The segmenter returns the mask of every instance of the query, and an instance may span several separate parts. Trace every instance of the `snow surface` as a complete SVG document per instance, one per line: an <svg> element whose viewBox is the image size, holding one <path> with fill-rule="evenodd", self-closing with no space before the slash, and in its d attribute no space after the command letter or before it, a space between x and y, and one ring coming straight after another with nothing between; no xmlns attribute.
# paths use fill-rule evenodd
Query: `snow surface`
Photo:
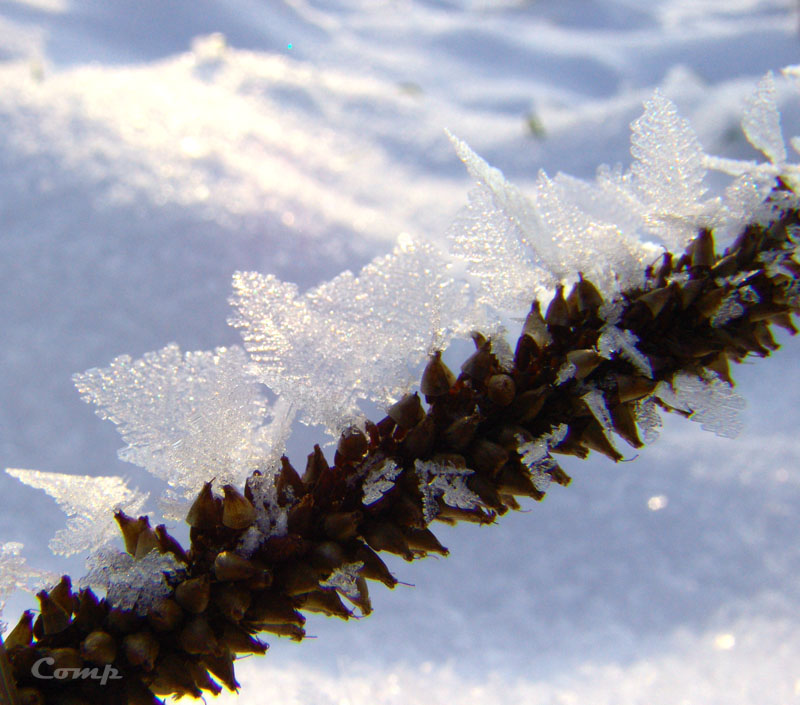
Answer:
<svg viewBox="0 0 800 705"><path fill-rule="evenodd" d="M127 354L136 359L173 341L188 351L240 342L226 323L233 271L259 271L296 283L300 292L391 251L400 235L437 245L466 199L471 183L443 130L448 127L524 192L540 169L589 177L602 162L629 164L629 126L658 87L690 122L707 152L735 159L759 159L737 124L761 75L798 61L797 7L788 0L399 0L171 1L6 0L0 4L0 331L0 466L129 478L128 487L160 492L163 488L137 468L116 459L121 440L111 424L100 423L72 386L71 375ZM445 560L392 564L398 577L417 587L371 588L373 615L355 623L313 617L307 630L320 638L299 644L274 639L269 655L240 663L241 696L221 695L216 702L347 703L788 703L800 697L800 554L795 517L800 506L800 443L796 438L800 346L793 340L774 359L735 369L747 406L744 432L731 442L678 419L668 419L657 442L630 463L564 462L574 484L493 527L464 526L436 531L452 554ZM84 573L80 560L54 562L46 543L65 521L52 500L3 474L0 542L23 542L26 567ZM779 82L776 95L786 136L799 133L800 102ZM299 429L290 440L290 456L299 462L324 435L321 428ZM7 622L35 600L17 594L4 609ZM761 140L777 160L782 156L769 133Z"/></svg>

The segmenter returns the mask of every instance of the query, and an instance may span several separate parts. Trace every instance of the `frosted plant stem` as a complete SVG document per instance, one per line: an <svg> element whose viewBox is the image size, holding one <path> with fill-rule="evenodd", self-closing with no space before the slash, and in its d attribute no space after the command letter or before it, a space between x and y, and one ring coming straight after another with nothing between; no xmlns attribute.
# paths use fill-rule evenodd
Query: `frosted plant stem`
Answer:
<svg viewBox="0 0 800 705"><path fill-rule="evenodd" d="M350 619L357 608L364 616L371 611L367 580L378 580L391 589L397 582L378 554L387 551L411 561L431 553L448 554L431 530L434 521L491 523L510 509L520 509L518 498L542 499L550 486L571 482L552 455L567 454L583 458L595 450L618 462L622 457L610 436L638 448L658 422L656 409L681 413L725 435L733 428L728 362L768 354L777 347L769 331L772 324L796 332L790 317L800 311L793 231L800 219L797 210L786 210L768 225L750 224L726 253L716 254L711 232L701 231L681 257L666 256L644 273L642 286L625 289L614 301L606 300L588 279L581 277L566 297L560 287L543 316L535 301L511 358L494 355L492 341L475 334L476 350L454 375L435 353L423 372L419 393L409 394L389 408L385 419L347 428L341 435L331 465L316 445L301 476L285 456L277 473L253 472L242 489L226 483L221 497L207 481L188 512L191 546L187 552L160 526L115 512L129 555L126 564L160 573L156 592L143 583L138 594L98 599L88 587L73 594L69 577L39 594L41 614L25 613L9 637L8 654L22 703L42 704L155 705L161 696L194 696L238 689L233 662L242 654L266 652L260 633L304 640L305 611ZM62 663L112 666L121 677L107 682L38 680L31 676L31 663L45 654ZM742 313L722 323L717 310L737 289L747 287L759 296L740 296ZM610 322L625 334L626 346L599 349ZM708 405L725 398L724 414L714 416ZM567 363L575 369L567 380L560 372Z"/></svg>

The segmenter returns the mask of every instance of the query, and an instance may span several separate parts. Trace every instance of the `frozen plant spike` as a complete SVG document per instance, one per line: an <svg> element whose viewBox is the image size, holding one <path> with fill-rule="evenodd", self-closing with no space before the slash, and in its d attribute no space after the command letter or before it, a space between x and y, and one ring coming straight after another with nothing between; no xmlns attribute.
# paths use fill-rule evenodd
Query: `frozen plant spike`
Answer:
<svg viewBox="0 0 800 705"><path fill-rule="evenodd" d="M420 489L423 500L423 512L426 522L432 521L438 513L438 506L437 499L441 497L442 501L450 507L465 509L474 509L480 505L480 498L471 491L466 485L466 478L474 472L467 468L460 468L448 463L443 464L430 461L424 461L417 459L415 463L415 470L418 476Z"/></svg>
<svg viewBox="0 0 800 705"><path fill-rule="evenodd" d="M776 102L777 90L772 72L768 72L759 82L753 94L747 102L742 121L742 129L751 145L763 153L774 164L778 165L786 162L787 156L780 123L780 116Z"/></svg>
<svg viewBox="0 0 800 705"><path fill-rule="evenodd" d="M85 588L90 587L105 590L109 603L122 609L135 609L138 614L144 615L161 599L170 595L172 589L165 580L164 573L173 573L183 567L170 552L162 554L155 549L138 559L125 552L121 552L108 545L89 555L87 562L88 573L80 580L80 587Z"/></svg>
<svg viewBox="0 0 800 705"><path fill-rule="evenodd" d="M394 482L396 478L403 469L390 459L386 459L375 467L370 470L363 484L363 490L364 494L362 502L366 506L373 504L383 497L384 494L394 487Z"/></svg>
<svg viewBox="0 0 800 705"><path fill-rule="evenodd" d="M657 90L653 97L645 103L645 113L632 124L631 153L635 160L631 167L634 188L639 199L645 207L645 223L652 232L660 237L669 250L675 252L682 251L696 233L697 219L705 209L701 201L706 191L703 181L705 175L704 154L697 136L686 120L680 117L674 104Z"/></svg>
<svg viewBox="0 0 800 705"><path fill-rule="evenodd" d="M178 490L178 496L190 501L210 477L216 477L218 483L241 486L248 475L259 466L276 462L281 455L290 424L290 409L276 406L274 425L262 426L269 410L259 384L245 373L249 360L240 347L219 348L212 352L181 352L177 345L172 344L159 351L146 354L137 361L126 355L115 358L107 368L90 370L73 378L85 401L96 404L98 415L115 423L127 446L119 452L120 458L143 467Z"/></svg>
<svg viewBox="0 0 800 705"><path fill-rule="evenodd" d="M48 546L55 554L70 555L80 552L95 550L118 534L113 512L119 509L130 515L139 515L149 494L129 489L123 478L102 476L74 475L19 469L6 469L7 473L27 485L42 490L55 499L59 506L68 516L67 527L57 531Z"/></svg>
<svg viewBox="0 0 800 705"><path fill-rule="evenodd" d="M390 255L374 259L356 277L348 271L300 296L297 287L267 275L241 271L234 275L234 295L230 301L236 310L229 322L240 330L260 381L297 406L305 423L321 423L335 435L353 418L359 416L358 402L364 398L386 403L409 390L418 373L418 368L433 347L443 348L456 332L442 320L454 321L456 328L471 308L464 283L456 283L450 275L448 263L433 246L403 237Z"/></svg>
<svg viewBox="0 0 800 705"><path fill-rule="evenodd" d="M689 412L691 420L700 423L702 428L722 437L734 438L742 428L742 421L739 414L745 406L745 400L733 390L731 386L712 374L706 379L687 372L678 372L673 377L671 384L665 381L659 382L654 392L664 403L673 408Z"/></svg>

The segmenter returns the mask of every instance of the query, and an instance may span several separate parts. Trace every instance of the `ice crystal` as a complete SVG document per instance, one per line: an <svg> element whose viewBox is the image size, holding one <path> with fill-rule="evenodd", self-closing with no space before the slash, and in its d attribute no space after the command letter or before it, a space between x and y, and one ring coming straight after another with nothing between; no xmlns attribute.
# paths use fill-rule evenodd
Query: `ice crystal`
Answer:
<svg viewBox="0 0 800 705"><path fill-rule="evenodd" d="M716 376L710 376L705 379L687 372L678 372L673 377L671 384L665 381L659 382L654 392L664 403L673 408L690 413L690 419L699 423L704 430L710 431L719 436L733 438L740 432L742 423L739 413L745 406L745 401L741 396L734 392L731 386Z"/></svg>
<svg viewBox="0 0 800 705"><path fill-rule="evenodd" d="M570 362L565 362L559 369L554 383L556 386L560 386L574 377L577 371L575 364Z"/></svg>
<svg viewBox="0 0 800 705"><path fill-rule="evenodd" d="M639 200L644 205L644 220L649 230L660 237L669 250L676 252L682 251L697 232L697 217L706 209L701 201L706 191L703 182L706 172L703 162L704 153L697 137L687 121L679 116L673 103L657 90L655 95L645 103L645 113L632 124L631 152L635 160L631 167L634 188Z"/></svg>
<svg viewBox="0 0 800 705"><path fill-rule="evenodd" d="M662 423L658 410L657 403L653 395L637 401L635 405L635 418L638 426L642 433L642 440L647 444L653 443L659 436Z"/></svg>
<svg viewBox="0 0 800 705"><path fill-rule="evenodd" d="M614 325L605 325L598 339L597 345L598 353L606 359L611 359L617 354L625 359L643 375L652 378L652 367L646 355L637 349L638 338L633 332L627 329L621 329Z"/></svg>
<svg viewBox="0 0 800 705"><path fill-rule="evenodd" d="M6 469L7 473L27 485L42 490L55 499L59 506L69 516L66 528L58 530L48 545L54 553L64 555L93 550L109 541L109 537L118 535L113 514L118 508L130 515L139 515L149 495L128 488L124 479L114 476L110 477L66 474L19 469Z"/></svg>
<svg viewBox="0 0 800 705"><path fill-rule="evenodd" d="M530 441L525 441L522 436L517 436L517 440L520 445L517 449L522 461L529 469L534 487L541 492L545 491L551 483L552 479L550 471L557 467L557 463L550 454L550 449L558 445L566 436L568 429L567 424L561 424L550 432Z"/></svg>
<svg viewBox="0 0 800 705"><path fill-rule="evenodd" d="M363 562L346 563L334 569L330 576L324 581L320 583L321 587L335 589L348 599L352 601L358 601L361 597L361 592L357 584L357 580L360 571L364 566Z"/></svg>
<svg viewBox="0 0 800 705"><path fill-rule="evenodd" d="M363 484L363 492L364 494L362 502L366 506L373 504L383 497L384 494L394 487L394 480L403 469L393 461L389 459L385 459L369 471Z"/></svg>
<svg viewBox="0 0 800 705"><path fill-rule="evenodd" d="M80 581L80 587L100 589L104 590L109 603L122 609L135 609L138 614L144 616L159 599L169 596L172 589L165 579L164 573L173 573L183 567L170 552L162 554L155 550L136 560L129 554L107 546L91 554L87 560L87 573Z"/></svg>
<svg viewBox="0 0 800 705"><path fill-rule="evenodd" d="M281 396L297 404L304 422L319 423L336 434L350 418L359 415L358 402L366 398L385 403L410 389L429 350L443 347L451 338L470 302L463 286L449 276L447 263L433 246L404 238L391 254L377 259L362 269L358 277L347 271L301 296L294 284L282 282L273 276L241 271L235 275L232 303L237 312L229 322L240 330L261 381Z"/></svg>
<svg viewBox="0 0 800 705"><path fill-rule="evenodd" d="M14 592L21 589L33 589L43 584L54 584L56 580L55 576L47 572L36 570L26 565L26 559L21 555L23 544L16 542L0 543L0 616L2 614L6 599ZM5 624L0 620L0 635L5 629Z"/></svg>
<svg viewBox="0 0 800 705"><path fill-rule="evenodd" d="M247 485L251 492L256 513L255 523L241 537L238 546L240 553L248 557L252 555L265 540L271 536L285 536L288 531L288 512L291 505L281 506L278 500L278 495L276 483L277 473L273 470L255 474L248 479Z"/></svg>
<svg viewBox="0 0 800 705"><path fill-rule="evenodd" d="M772 72L768 72L759 82L754 93L748 101L742 119L742 128L749 142L766 156L774 164L780 164L785 162L787 157L785 145L781 129L779 113L776 102L776 86Z"/></svg>
<svg viewBox="0 0 800 705"><path fill-rule="evenodd" d="M601 390L594 388L583 394L581 398L604 430L609 431L613 430L612 419L606 403L605 398Z"/></svg>
<svg viewBox="0 0 800 705"><path fill-rule="evenodd" d="M426 522L432 521L438 513L439 509L437 499L441 498L444 503L451 507L465 509L472 509L480 506L480 498L469 489L466 484L466 478L474 472L470 469L457 467L449 463L439 463L431 461L415 460L415 466L423 501L423 512Z"/></svg>
<svg viewBox="0 0 800 705"><path fill-rule="evenodd" d="M241 347L219 348L212 352L188 352L182 355L178 345L172 344L159 351L145 354L142 359L134 360L125 355L115 358L108 368L91 370L75 376L76 386L86 401L96 403L98 415L115 423L128 446L119 451L120 458L143 467L178 490L171 498L190 501L209 478L216 477L219 483L240 486L254 469L280 457L288 430L286 408L275 415L275 425L263 426L269 408L259 384L245 373L248 360Z"/></svg>

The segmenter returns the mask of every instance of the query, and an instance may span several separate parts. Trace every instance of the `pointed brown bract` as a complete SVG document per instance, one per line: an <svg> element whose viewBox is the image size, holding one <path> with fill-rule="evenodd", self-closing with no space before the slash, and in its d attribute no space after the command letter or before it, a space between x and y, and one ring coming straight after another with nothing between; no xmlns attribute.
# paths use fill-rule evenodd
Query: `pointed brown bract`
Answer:
<svg viewBox="0 0 800 705"><path fill-rule="evenodd" d="M222 487L224 495L222 506L222 521L223 525L229 528L240 530L246 529L254 523L256 516L255 509L251 502L232 485L229 484Z"/></svg>
<svg viewBox="0 0 800 705"><path fill-rule="evenodd" d="M427 397L437 397L447 394L455 382L455 377L441 359L441 351L435 351L431 357L423 372L422 379L420 386L421 392Z"/></svg>

